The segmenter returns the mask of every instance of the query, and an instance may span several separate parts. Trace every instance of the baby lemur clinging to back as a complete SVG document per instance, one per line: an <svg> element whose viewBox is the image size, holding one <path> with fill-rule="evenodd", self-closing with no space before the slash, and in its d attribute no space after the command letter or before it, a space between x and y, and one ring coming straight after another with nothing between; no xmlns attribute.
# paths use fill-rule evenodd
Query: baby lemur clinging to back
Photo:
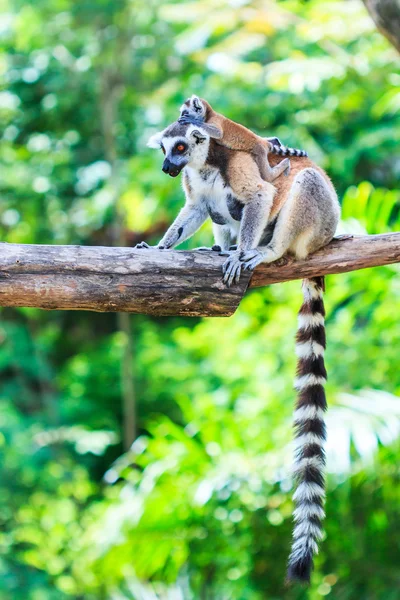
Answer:
<svg viewBox="0 0 400 600"><path fill-rule="evenodd" d="M272 168L267 157L270 152L283 156L308 156L305 151L283 147L278 138L262 138L243 126L214 111L207 101L194 95L181 106L181 113L179 121L183 123L201 124L204 130L219 144L233 150L243 151L251 153L259 169L262 179L271 183L283 173L288 176L290 169L290 161L287 157Z"/></svg>

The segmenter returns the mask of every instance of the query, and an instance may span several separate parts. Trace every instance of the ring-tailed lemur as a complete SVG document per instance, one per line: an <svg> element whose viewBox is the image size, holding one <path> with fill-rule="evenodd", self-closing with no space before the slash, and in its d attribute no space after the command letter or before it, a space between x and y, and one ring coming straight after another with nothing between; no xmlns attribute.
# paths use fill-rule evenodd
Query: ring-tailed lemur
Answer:
<svg viewBox="0 0 400 600"><path fill-rule="evenodd" d="M259 168L261 176L265 181L272 182L283 173L288 176L290 169L290 162L288 157L273 167L270 166L268 156L270 152L283 156L308 156L305 151L292 148L285 148L278 138L263 138L257 135L242 125L237 123L214 111L207 101L193 94L181 107L179 122L184 123L189 123L202 126L209 135L219 144L233 150L251 152Z"/></svg>
<svg viewBox="0 0 400 600"><path fill-rule="evenodd" d="M275 261L288 251L301 259L328 243L334 235L340 212L336 193L326 173L306 157L293 157L290 176L277 179L274 186L260 178L259 168L250 153L231 150L216 143L201 126L176 122L149 139L149 146L161 148L165 155L162 170L175 178L183 170L183 185L186 196L185 205L158 245L160 249L172 248L192 235L209 216L212 220L216 243L228 257L223 267L224 279L229 285L240 277L241 268L254 269L259 263ZM299 314L299 327L297 336L298 376L296 384L299 394L295 418L297 451L295 460L297 484L294 500L296 504L294 536L287 577L292 580L308 581L312 567L313 555L317 550L317 542L321 535L321 521L323 517L324 477L324 454L323 447L325 436L323 413L326 407L324 388L326 377L323 356L325 345L323 294L323 277L303 281L304 301ZM238 242L238 250L230 252L229 248L236 237ZM136 247L146 248L148 244L142 243Z"/></svg>

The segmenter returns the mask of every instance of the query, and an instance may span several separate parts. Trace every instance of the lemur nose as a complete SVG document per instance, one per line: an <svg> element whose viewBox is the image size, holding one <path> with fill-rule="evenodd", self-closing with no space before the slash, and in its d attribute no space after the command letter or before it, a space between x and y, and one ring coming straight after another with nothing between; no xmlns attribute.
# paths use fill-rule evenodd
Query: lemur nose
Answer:
<svg viewBox="0 0 400 600"><path fill-rule="evenodd" d="M170 165L170 163L168 159L165 159L163 163L162 170L165 173L169 173Z"/></svg>

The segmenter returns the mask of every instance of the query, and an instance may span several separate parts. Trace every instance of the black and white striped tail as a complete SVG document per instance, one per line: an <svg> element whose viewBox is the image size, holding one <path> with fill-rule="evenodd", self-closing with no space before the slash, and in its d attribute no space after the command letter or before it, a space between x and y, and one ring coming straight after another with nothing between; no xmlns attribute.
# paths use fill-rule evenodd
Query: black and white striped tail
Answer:
<svg viewBox="0 0 400 600"><path fill-rule="evenodd" d="M324 277L303 280L303 290L304 300L299 313L299 321L296 339L296 353L298 358L297 375L295 386L298 391L297 403L294 415L295 437L295 462L294 467L296 483L296 490L293 497L295 505L294 518L295 524L292 547L288 567L288 581L309 582L313 563L313 557L318 551L318 541L322 536L322 521L324 517L325 478L324 473L325 460L324 443L326 438L324 416L327 407L324 386L327 376L324 364L324 353L326 342L324 320L325 313L323 299Z"/></svg>
<svg viewBox="0 0 400 600"><path fill-rule="evenodd" d="M308 153L304 150L288 147L281 145L280 146L272 144L272 148L271 153L274 154L281 156L288 157L286 156L293 157L307 157Z"/></svg>

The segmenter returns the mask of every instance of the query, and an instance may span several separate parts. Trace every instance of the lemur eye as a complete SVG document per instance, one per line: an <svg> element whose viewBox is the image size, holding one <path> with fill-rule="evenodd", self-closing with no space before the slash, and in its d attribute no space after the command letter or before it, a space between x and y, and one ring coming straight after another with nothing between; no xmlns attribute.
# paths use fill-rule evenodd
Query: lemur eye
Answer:
<svg viewBox="0 0 400 600"><path fill-rule="evenodd" d="M161 145L161 149L164 155L165 155L166 152L164 147L162 146Z"/></svg>
<svg viewBox="0 0 400 600"><path fill-rule="evenodd" d="M178 144L176 148L179 152L183 152L185 148L186 147L182 144Z"/></svg>

